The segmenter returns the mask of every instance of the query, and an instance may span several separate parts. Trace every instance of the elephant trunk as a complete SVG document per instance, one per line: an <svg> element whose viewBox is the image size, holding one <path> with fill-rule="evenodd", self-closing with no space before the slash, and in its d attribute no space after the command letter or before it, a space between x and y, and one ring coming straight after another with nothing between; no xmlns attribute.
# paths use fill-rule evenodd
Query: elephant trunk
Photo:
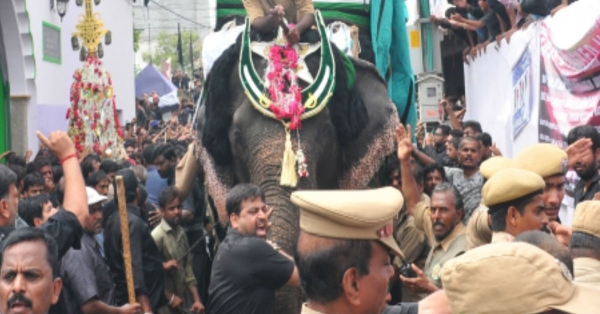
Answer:
<svg viewBox="0 0 600 314"><path fill-rule="evenodd" d="M290 201L290 195L293 189L284 187L279 184L279 169L276 167L263 167L258 171L252 171L256 174L260 174L256 181L265 194L267 205L273 209L270 219L272 226L268 233L267 238L276 243L289 255L293 257L295 253L299 232L299 213L298 208ZM287 286L277 291L277 308L276 313L288 314L296 314L300 313L302 301L302 293L300 288L293 288Z"/></svg>

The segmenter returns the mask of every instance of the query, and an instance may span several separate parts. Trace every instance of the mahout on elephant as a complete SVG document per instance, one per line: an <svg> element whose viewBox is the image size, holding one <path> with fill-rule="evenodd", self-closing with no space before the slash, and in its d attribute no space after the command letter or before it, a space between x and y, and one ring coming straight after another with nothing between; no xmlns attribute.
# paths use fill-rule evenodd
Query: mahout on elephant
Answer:
<svg viewBox="0 0 600 314"><path fill-rule="evenodd" d="M256 73L255 79L265 78L270 64L254 49L250 54L244 40L250 38L270 43L275 39L245 31L216 61L207 77L206 96L197 116L197 135L194 152L206 181L207 191L222 226L227 224L225 198L228 191L238 183L254 183L265 192L267 204L275 210L270 218L273 225L268 234L268 239L276 243L289 254L294 254L299 233L299 212L289 199L290 193L296 190L335 189L364 189L380 168L386 156L393 152L394 146L393 132L399 123L397 110L388 95L386 84L372 64L344 55L319 32L308 31L301 38L314 52L305 56L303 61L314 80L311 84L303 82L299 83L304 90L316 86L310 93L303 94L304 114L294 129L290 129L290 121L268 113L273 107L265 106L269 93L259 85L258 92L250 90L259 82L252 79L244 68L244 53L248 56L246 61ZM300 289L284 288L278 294L278 313L300 313L302 296ZM290 165L285 162L289 150L296 159L300 150L304 158L291 163L293 173L303 168L292 183L281 177ZM324 51L332 56L329 65L332 71L323 76L325 66ZM306 100L328 88L332 91L311 103ZM317 11L317 24L323 23Z"/></svg>

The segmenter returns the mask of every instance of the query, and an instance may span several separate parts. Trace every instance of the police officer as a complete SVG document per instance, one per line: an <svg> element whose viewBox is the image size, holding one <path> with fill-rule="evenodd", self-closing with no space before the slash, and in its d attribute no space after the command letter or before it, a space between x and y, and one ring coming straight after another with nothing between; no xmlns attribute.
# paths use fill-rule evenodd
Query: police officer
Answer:
<svg viewBox="0 0 600 314"><path fill-rule="evenodd" d="M389 279L394 273L389 255L403 256L393 236L393 221L403 204L402 194L394 188L388 187L374 190L356 191L304 191L294 192L291 197L292 202L300 208L300 234L297 248L296 261L300 274L302 287L307 299L301 310L303 314L366 313L382 313L387 307ZM417 313L417 304L410 304L408 310L400 313Z"/></svg>
<svg viewBox="0 0 600 314"><path fill-rule="evenodd" d="M545 185L542 195L542 201L544 205L544 210L549 221L548 227L553 231L559 240L564 244L568 244L568 240L563 238L561 233L565 231L565 228L559 224L560 220L558 214L563 199L565 194L565 174L568 167L566 152L554 144L540 143L531 146L523 150L512 160L501 157L494 157L483 163L481 167L481 172L487 180L495 173L505 168L515 167L531 171L537 174L543 178ZM469 245L469 249L491 242L491 237L492 231L490 225L490 221L485 206L480 206L473 215L467 226L467 240Z"/></svg>
<svg viewBox="0 0 600 314"><path fill-rule="evenodd" d="M493 231L492 238L492 243L501 242L510 242L518 235L523 232L533 230L540 230L547 227L548 219L545 213L542 198L542 194L545 184L542 178L538 175L530 171L514 168L508 168L499 171L490 178L484 186L482 192L485 205L489 208L488 212L491 217L491 226Z"/></svg>
<svg viewBox="0 0 600 314"><path fill-rule="evenodd" d="M600 307L599 289L572 281L572 275L566 264L570 261L570 256L554 256L535 246L527 243L496 243L474 249L446 263L442 270L442 279L444 290L453 313L596 313Z"/></svg>

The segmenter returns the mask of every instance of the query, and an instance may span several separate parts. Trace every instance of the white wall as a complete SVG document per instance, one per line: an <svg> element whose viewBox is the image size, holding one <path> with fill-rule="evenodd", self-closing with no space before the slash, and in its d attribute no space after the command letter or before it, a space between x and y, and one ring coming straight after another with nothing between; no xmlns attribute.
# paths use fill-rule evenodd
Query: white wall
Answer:
<svg viewBox="0 0 600 314"><path fill-rule="evenodd" d="M489 133L505 156L512 157L521 150L533 144L538 142L539 83L539 70L540 64L539 39L536 30L539 24L531 25L526 31L518 31L512 36L510 44L503 40L499 49L494 42L488 46L485 52L468 65L464 65L467 110L465 120L476 120L480 122L484 131ZM530 121L517 136L513 138L512 126L513 102L512 69L528 45L532 55L532 69L537 69L537 75L533 75L531 85L537 87L529 105L531 109Z"/></svg>
<svg viewBox="0 0 600 314"><path fill-rule="evenodd" d="M37 93L34 104L30 102L29 113L28 137L30 147L34 148L37 142L35 131L39 129L45 132L56 129L67 130L66 110L70 106L69 95L75 69L81 67L82 63L79 59L79 52L71 49L71 37L80 14L84 13L84 8L76 6L75 1L70 1L66 15L62 22L57 13L49 9L49 1L35 1L29 0L28 7L30 23L30 29L33 37L36 68L36 85ZM134 76L133 29L133 21L132 10L129 0L104 0L93 10L99 13L107 29L112 31L112 44L104 47L104 56L102 60L106 69L111 73L116 99L117 109L122 110L121 120L131 120L135 114ZM43 61L42 43L42 21L61 27L62 65Z"/></svg>

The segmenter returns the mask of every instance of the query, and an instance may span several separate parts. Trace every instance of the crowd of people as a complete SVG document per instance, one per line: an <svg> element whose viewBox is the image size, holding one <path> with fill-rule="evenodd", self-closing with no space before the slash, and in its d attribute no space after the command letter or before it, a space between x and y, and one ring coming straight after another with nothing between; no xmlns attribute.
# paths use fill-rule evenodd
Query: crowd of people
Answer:
<svg viewBox="0 0 600 314"><path fill-rule="evenodd" d="M468 46L463 52L463 59L468 63L468 56L474 59L486 49L487 45L495 41L499 44L504 38L509 42L511 37L517 30L526 28L534 21L555 13L577 0L453 0L447 1L454 6L446 10L444 18L431 15L430 19L433 24L450 30Z"/></svg>
<svg viewBox="0 0 600 314"><path fill-rule="evenodd" d="M449 122L435 126L431 136L425 124L417 124L415 144L411 126L398 125L395 135L397 152L386 158L378 188L359 190L293 191L289 199L299 210L299 234L294 251L286 251L267 237L274 208L268 207L265 192L252 183L239 183L226 192L227 221L219 221L200 175L184 190L176 187L177 166L193 154L193 114L202 82L197 78L191 93L165 122L158 93L145 94L136 103L136 119L123 125L125 160L118 161L86 151L79 154L67 133L58 131L46 136L38 132L41 147L37 155L5 152L5 164L0 165L0 313L112 313L143 314L155 313L262 314L277 313L278 302L303 300L296 310L306 314L521 313L596 313L600 307L600 191L599 175L600 135L594 126L577 126L568 132L566 149L550 144L535 144L506 159L477 121L464 121L466 101L453 96L441 101ZM486 28L476 41L484 44L503 32L507 36L533 15L548 15L568 4L568 0L527 1L480 0L478 4L463 0L453 0L456 7L445 22L454 30L467 29L465 40L474 46L474 31ZM267 5L261 1L244 1L253 27L266 32L277 28L285 17L294 24L285 37L292 44L315 22L311 1L295 0L284 7ZM570 227L560 223L568 169L573 169L580 179L573 192L575 210ZM190 83L180 71L173 79L178 88ZM129 234L122 234L122 216L127 216ZM127 275L129 267L133 276L132 287ZM123 252L128 241L131 252Z"/></svg>
<svg viewBox="0 0 600 314"><path fill-rule="evenodd" d="M467 313L479 310L496 313L524 313L535 304L541 311L557 309L567 313L592 313L597 301L571 298L573 288L592 294L600 283L600 226L596 218L600 215L600 178L596 160L600 152L600 135L593 126L580 126L569 131L567 150L551 144L534 144L511 159L503 157L477 121L462 121L463 109L445 103L450 125L439 124L431 137L421 124L416 128L417 143L412 144L410 125L396 129L397 153L387 158L384 169L388 187L361 191L293 192L290 200L299 208L301 231L296 254L285 253L276 243L266 240L271 211L259 186L240 183L227 193L228 230L217 238L215 216L205 197L204 182L196 178L188 197L175 187L176 166L187 151L187 140L169 139L161 143L138 139L139 132L129 132L125 145L130 160L118 162L93 154L78 155L66 132L55 132L48 138L38 133L43 147L35 157L6 153L6 165L0 165L0 220L3 243L0 289L0 306L33 308L33 313L183 313L275 313L275 291L285 286L303 288L305 302L302 313ZM129 303L115 177L122 177L126 202L136 303ZM523 295L537 295L541 298L501 310L505 302L484 302L486 295L516 295L520 281L508 282L502 277L535 279L540 268L549 273ZM559 212L565 193L565 173L571 167L581 179L573 192L576 207L571 228L561 224ZM543 284L553 276L567 282ZM44 276L48 285L43 288L35 282ZM373 210L366 211L361 207L368 202ZM497 281L493 289L485 280ZM513 263L523 263L521 270Z"/></svg>

